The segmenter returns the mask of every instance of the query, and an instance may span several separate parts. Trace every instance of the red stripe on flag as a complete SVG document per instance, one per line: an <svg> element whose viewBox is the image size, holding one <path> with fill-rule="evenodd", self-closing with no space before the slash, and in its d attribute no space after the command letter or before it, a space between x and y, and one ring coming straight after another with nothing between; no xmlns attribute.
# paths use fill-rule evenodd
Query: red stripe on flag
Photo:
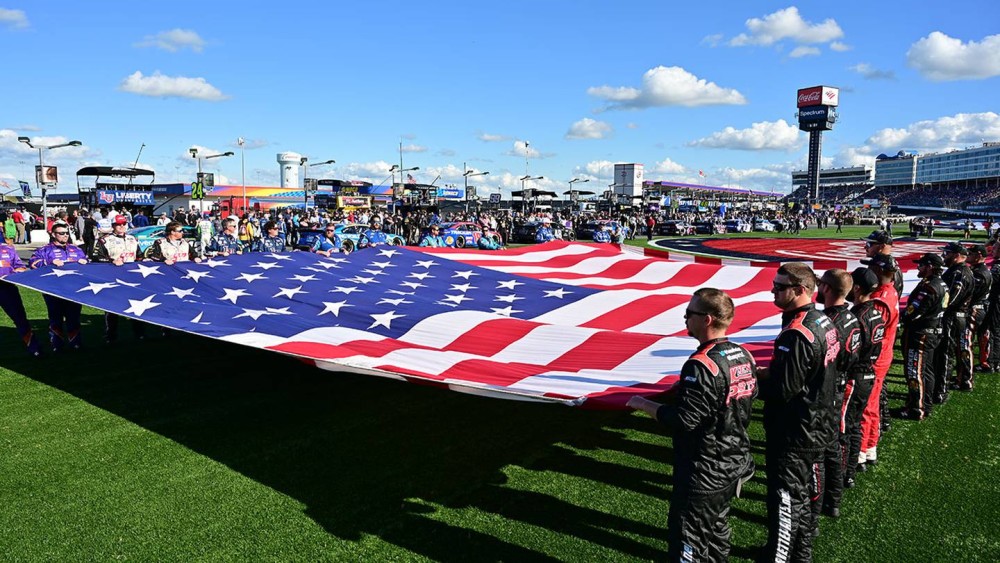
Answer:
<svg viewBox="0 0 1000 563"><path fill-rule="evenodd" d="M648 334L607 332L602 331L595 334L579 345L570 350L549 364L549 369L557 371L578 371L582 369L612 370L662 338L661 336Z"/></svg>
<svg viewBox="0 0 1000 563"><path fill-rule="evenodd" d="M447 346L443 350L465 353L486 357L490 357L500 352L538 327L543 325L539 323L515 319L502 319L484 322L469 332L466 337L461 337Z"/></svg>

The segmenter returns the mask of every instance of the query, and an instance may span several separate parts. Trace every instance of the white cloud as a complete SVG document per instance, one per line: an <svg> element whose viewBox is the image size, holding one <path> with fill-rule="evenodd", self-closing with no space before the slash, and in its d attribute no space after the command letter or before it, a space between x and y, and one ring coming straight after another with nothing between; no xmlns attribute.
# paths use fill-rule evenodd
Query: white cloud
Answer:
<svg viewBox="0 0 1000 563"><path fill-rule="evenodd" d="M391 178L390 169L393 165L385 161L381 160L379 161L363 163L351 163L337 167L340 174L344 179L368 181L376 184L389 183Z"/></svg>
<svg viewBox="0 0 1000 563"><path fill-rule="evenodd" d="M8 129L25 132L37 132L43 130L39 126L28 124L22 125L17 125L9 127Z"/></svg>
<svg viewBox="0 0 1000 563"><path fill-rule="evenodd" d="M751 18L746 21L746 26L749 31L734 38L728 43L732 46L738 46L757 45L768 46L785 39L790 39L800 44L825 43L843 37L843 32L835 20L831 18L817 24L805 21L801 16L797 8L793 6L759 18Z"/></svg>
<svg viewBox="0 0 1000 563"><path fill-rule="evenodd" d="M506 141L510 139L510 137L506 135L494 134L490 134L485 132L478 135L478 139L485 142L502 142Z"/></svg>
<svg viewBox="0 0 1000 563"><path fill-rule="evenodd" d="M452 157L456 155L457 154L455 150L444 148L445 149L441 149L436 153L438 157L439 156Z"/></svg>
<svg viewBox="0 0 1000 563"><path fill-rule="evenodd" d="M811 46L798 46L792 50L789 54L789 58L799 58L807 56L817 56L821 54L821 52L819 48Z"/></svg>
<svg viewBox="0 0 1000 563"><path fill-rule="evenodd" d="M682 174L687 172L687 168L680 164L675 162L668 157L667 157L650 168L649 172L660 174Z"/></svg>
<svg viewBox="0 0 1000 563"><path fill-rule="evenodd" d="M878 69L867 63L859 63L848 68L850 70L858 73L864 78L868 80L877 80L881 79L890 80L895 80L895 73L890 70L884 70Z"/></svg>
<svg viewBox="0 0 1000 563"><path fill-rule="evenodd" d="M174 97L194 99L209 101L219 101L229 99L220 90L207 82L204 78L176 77L167 76L157 72L150 76L144 76L141 71L137 71L124 79L119 87L120 90L140 95L154 97Z"/></svg>
<svg viewBox="0 0 1000 563"><path fill-rule="evenodd" d="M638 123L630 122L626 124L626 127L629 129L638 129L639 127Z"/></svg>
<svg viewBox="0 0 1000 563"><path fill-rule="evenodd" d="M418 135L411 133L405 133L399 136L404 139L411 140L415 139Z"/></svg>
<svg viewBox="0 0 1000 563"><path fill-rule="evenodd" d="M658 66L647 71L642 78L642 88L602 86L588 88L587 93L609 101L607 109L638 109L662 106L681 106L692 107L708 105L743 105L748 102L743 95L735 89L723 88L712 82L700 78L680 67L670 67Z"/></svg>
<svg viewBox="0 0 1000 563"><path fill-rule="evenodd" d="M536 149L532 148L529 141L516 140L513 144L511 150L506 153L509 156L518 156L524 158L541 158L545 157Z"/></svg>
<svg viewBox="0 0 1000 563"><path fill-rule="evenodd" d="M400 150L405 153L419 153L426 152L428 149L424 146L413 144L403 145Z"/></svg>
<svg viewBox="0 0 1000 563"><path fill-rule="evenodd" d="M883 151L890 150L894 151L902 148L915 149L923 151L938 151L964 147L971 144L977 144L984 140L1000 140L1000 114L992 112L971 114L962 113L913 123L905 128L888 128L877 131L865 143Z"/></svg>
<svg viewBox="0 0 1000 563"><path fill-rule="evenodd" d="M0 158L6 156L19 159L29 157L26 161L33 168L32 161L37 162L38 151L18 141L19 133L12 129L0 129ZM77 160L90 156L96 153L84 145L78 146L61 147L57 149L45 151L44 158L46 162ZM30 136L30 141L36 146L50 146L68 143L71 139L61 136Z"/></svg>
<svg viewBox="0 0 1000 563"><path fill-rule="evenodd" d="M943 81L969 79L982 79L1000 75L1000 34L988 36L980 42L970 41L966 43L938 31L935 31L913 44L907 52L908 65L919 71L925 77L935 81Z"/></svg>
<svg viewBox="0 0 1000 563"><path fill-rule="evenodd" d="M28 18L23 10L0 8L0 25L6 26L9 29L24 29L29 27Z"/></svg>
<svg viewBox="0 0 1000 563"><path fill-rule="evenodd" d="M695 146L743 150L794 150L800 146L799 131L796 125L787 123L783 118L773 122L756 122L748 129L736 129L732 127L727 127L706 137L688 143L689 146Z"/></svg>
<svg viewBox="0 0 1000 563"><path fill-rule="evenodd" d="M716 47L724 40L724 35L720 33L721 34L712 34L705 37L701 40L701 44L710 46L711 47Z"/></svg>
<svg viewBox="0 0 1000 563"><path fill-rule="evenodd" d="M710 176L709 184L717 184L727 187L734 187L779 193L786 193L790 191L791 181L791 169L783 164L763 167L741 169L730 167L726 167L713 171Z"/></svg>
<svg viewBox="0 0 1000 563"><path fill-rule="evenodd" d="M866 165L872 167L875 165L876 154L872 152L872 148L867 146L861 146L859 147L844 147L839 150L835 157L828 161L824 157L822 167L850 167ZM803 164L800 169L805 169L807 165Z"/></svg>
<svg viewBox="0 0 1000 563"><path fill-rule="evenodd" d="M609 137L613 132L613 127L608 123L588 118L584 118L571 125L565 136L566 139L603 139Z"/></svg>
<svg viewBox="0 0 1000 563"><path fill-rule="evenodd" d="M176 52L186 48L199 53L202 51L206 43L195 31L182 29L171 29L173 30L163 31L154 35L146 35L143 40L135 44L136 47L152 47L161 49L170 52Z"/></svg>
<svg viewBox="0 0 1000 563"><path fill-rule="evenodd" d="M831 50L838 52L845 52L851 50L852 48L851 46L839 41L832 41L829 46Z"/></svg>

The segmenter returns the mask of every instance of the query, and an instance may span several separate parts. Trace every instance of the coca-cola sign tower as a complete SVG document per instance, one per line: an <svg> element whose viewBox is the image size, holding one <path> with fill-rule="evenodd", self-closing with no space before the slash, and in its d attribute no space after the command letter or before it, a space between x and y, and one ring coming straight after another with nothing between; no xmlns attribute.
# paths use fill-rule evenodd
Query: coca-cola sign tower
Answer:
<svg viewBox="0 0 1000 563"><path fill-rule="evenodd" d="M797 107L800 108L814 106L839 106L839 88L823 86L816 86L814 87L799 89L797 99Z"/></svg>

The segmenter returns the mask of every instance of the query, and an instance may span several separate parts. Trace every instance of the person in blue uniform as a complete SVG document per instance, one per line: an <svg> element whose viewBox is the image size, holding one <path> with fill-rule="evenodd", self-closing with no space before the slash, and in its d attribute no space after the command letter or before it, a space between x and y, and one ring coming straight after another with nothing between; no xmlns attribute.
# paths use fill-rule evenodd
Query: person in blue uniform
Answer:
<svg viewBox="0 0 1000 563"><path fill-rule="evenodd" d="M13 273L22 272L27 269L19 257L14 247L8 244L4 238L0 235L0 306L12 321L19 336L25 344L29 355L36 357L41 357L41 349L38 341L27 318L23 302L17 287L4 279Z"/></svg>
<svg viewBox="0 0 1000 563"><path fill-rule="evenodd" d="M336 232L335 225L329 222L324 231L324 236L318 237L312 247L312 252L322 254L328 257L335 253L343 252L343 245L341 237Z"/></svg>
<svg viewBox="0 0 1000 563"><path fill-rule="evenodd" d="M236 221L228 217L223 223L223 230L212 238L206 250L206 256L229 256L235 254L242 254L243 246L241 241L236 235L237 225Z"/></svg>
<svg viewBox="0 0 1000 563"><path fill-rule="evenodd" d="M498 236L495 238L489 235L484 234L479 237L477 243L477 247L481 250L501 250L503 247L499 240Z"/></svg>
<svg viewBox="0 0 1000 563"><path fill-rule="evenodd" d="M543 243L551 241L555 239L555 235L551 227L551 222L549 218L543 219L542 225L537 228L535 238L536 243Z"/></svg>
<svg viewBox="0 0 1000 563"><path fill-rule="evenodd" d="M282 253L285 251L285 236L280 231L278 223L272 220L265 223L264 228L264 235L255 242L253 250L257 252Z"/></svg>
<svg viewBox="0 0 1000 563"><path fill-rule="evenodd" d="M370 224L370 228L365 231L364 235L368 242L369 246L375 247L388 244L388 237L381 229L381 224L377 219L373 219Z"/></svg>
<svg viewBox="0 0 1000 563"><path fill-rule="evenodd" d="M80 317L82 305L46 294L42 295L48 311L50 341L54 351L60 351L65 344L74 349L79 349L82 345ZM62 268L66 264L75 262L81 264L87 264L86 255L82 249L68 242L70 233L68 225L60 222L52 226L50 243L37 249L31 257L30 264L33 269L48 267Z"/></svg>
<svg viewBox="0 0 1000 563"><path fill-rule="evenodd" d="M440 235L440 228L438 224L434 224L429 227L429 231L421 240L419 244L420 247L444 247L446 245L443 239Z"/></svg>

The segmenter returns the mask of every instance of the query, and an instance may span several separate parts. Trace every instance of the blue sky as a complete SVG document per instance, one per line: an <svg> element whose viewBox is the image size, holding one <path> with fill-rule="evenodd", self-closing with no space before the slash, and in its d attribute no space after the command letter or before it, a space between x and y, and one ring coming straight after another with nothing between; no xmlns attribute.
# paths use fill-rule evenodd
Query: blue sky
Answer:
<svg viewBox="0 0 1000 563"><path fill-rule="evenodd" d="M75 191L75 170L84 165L131 165L143 143L140 165L155 169L158 181L192 181L197 167L187 150L195 145L209 154L232 150L237 156L206 161L220 183L241 183L240 152L235 139L244 136L247 185L277 185L276 152L296 151L316 162L335 158L337 164L311 170L310 176L385 181L403 143L404 167L419 166L418 181L461 185L463 164L491 175L473 181L488 191L517 189L525 171L545 177L538 186L563 191L571 178L591 179L588 188L608 185L613 162L643 162L647 178L788 191L791 170L805 167L807 136L795 127L795 90L819 84L841 87L840 123L824 137L824 164L835 167L873 161L876 154L901 150L940 151L1000 140L1000 3L995 0L882 4L867 2L591 2L583 1L279 3L155 1L141 2L0 1L0 47L4 53L4 86L0 94L0 180L31 179L38 153L17 142L20 135L48 145L79 138L84 146L47 151L46 163L60 166L60 192Z"/></svg>

